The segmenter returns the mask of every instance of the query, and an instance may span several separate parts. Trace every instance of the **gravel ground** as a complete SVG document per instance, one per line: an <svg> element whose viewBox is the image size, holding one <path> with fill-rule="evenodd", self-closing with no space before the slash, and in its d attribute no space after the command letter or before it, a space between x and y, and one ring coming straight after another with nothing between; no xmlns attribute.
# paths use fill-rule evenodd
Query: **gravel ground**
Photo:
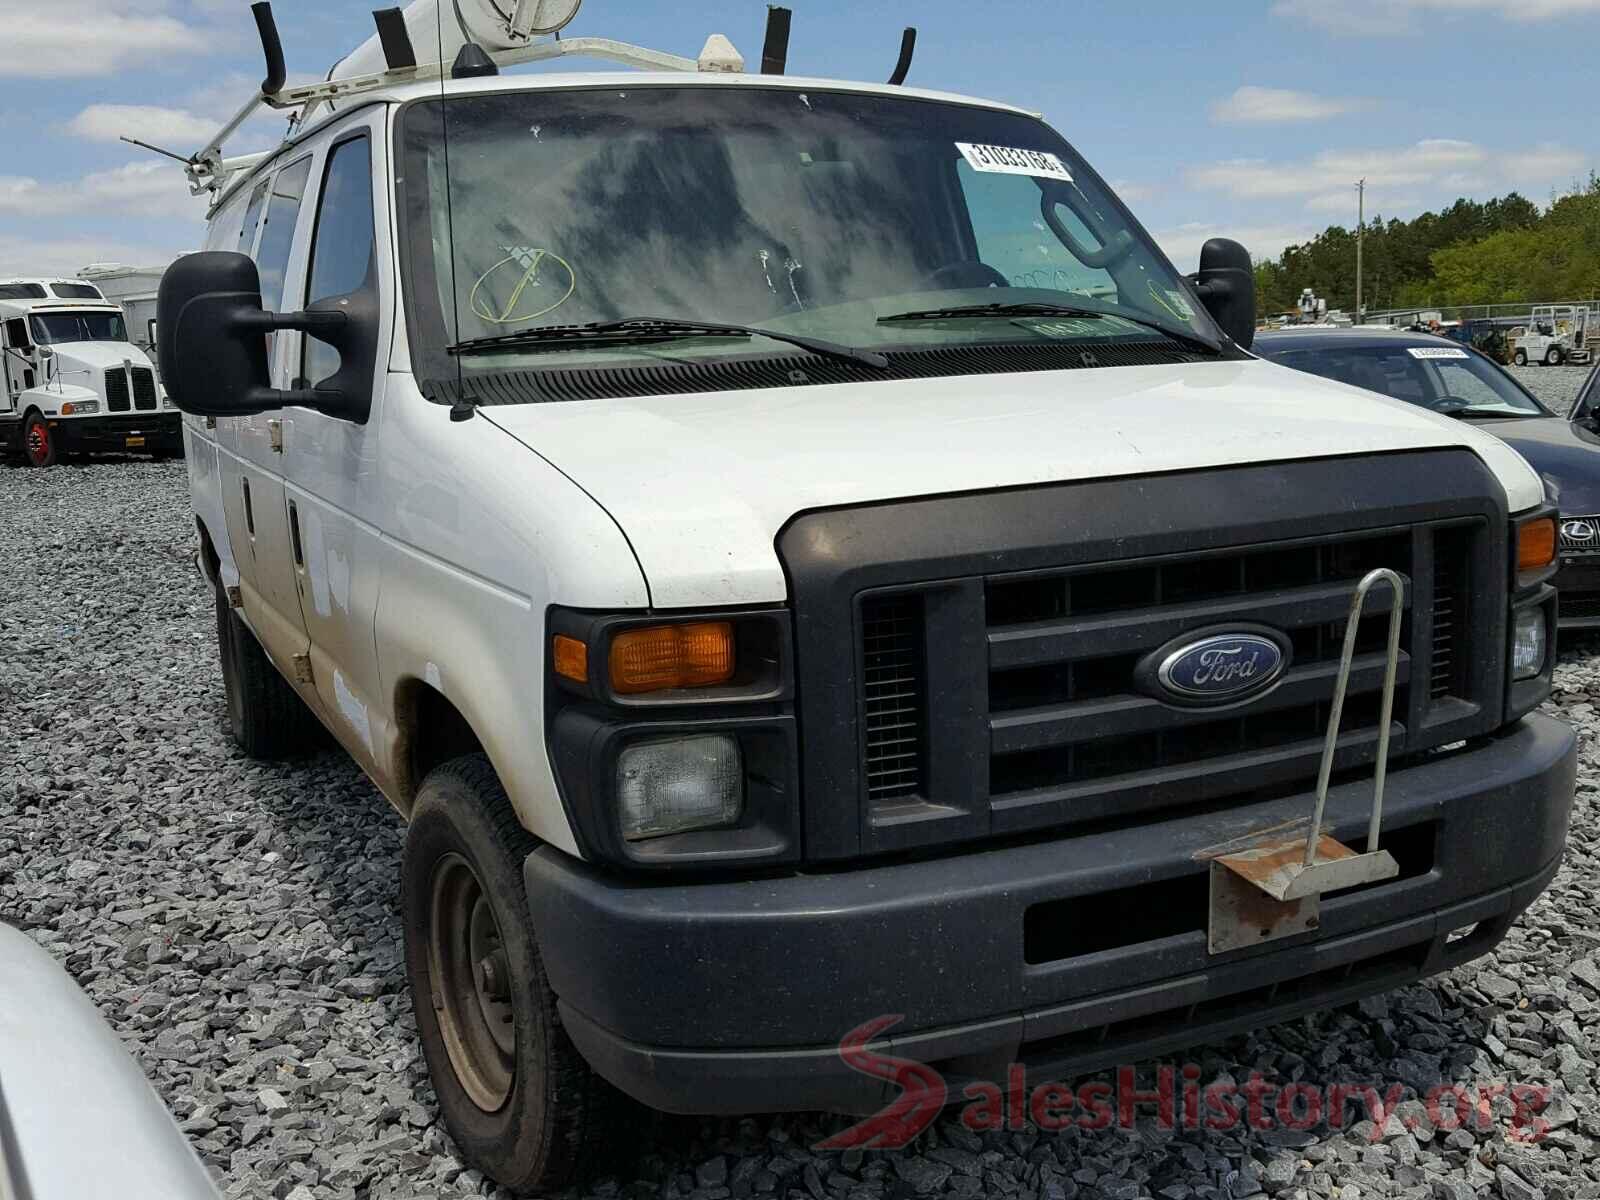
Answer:
<svg viewBox="0 0 1600 1200"><path fill-rule="evenodd" d="M397 898L401 824L342 754L282 767L246 762L225 737L210 601L190 561L192 538L182 466L126 461L40 472L0 467L0 745L0 918L22 927L66 964L138 1057L229 1196L363 1198L475 1195L490 1189L459 1161L435 1117L403 980ZM1146 1116L1134 1129L972 1132L947 1117L902 1153L809 1150L839 1119L656 1120L639 1126L639 1160L589 1194L632 1197L773 1195L791 1200L998 1195L1043 1200L1275 1196L1293 1200L1374 1196L1580 1200L1600 1199L1600 1112L1595 1063L1600 1051L1600 840L1595 833L1600 772L1600 642L1567 648L1551 709L1581 729L1584 749L1570 854L1562 874L1493 956L1420 987L1187 1053L1203 1080L1367 1082L1405 1098L1388 1120L1306 1130L1163 1131ZM1482 1090L1521 1082L1550 1089L1537 1141L1515 1135L1509 1096L1486 1102L1492 1119L1451 1130L1447 1112L1432 1119L1415 1098L1443 1080ZM1548 388L1558 371L1531 371Z"/></svg>
<svg viewBox="0 0 1600 1200"><path fill-rule="evenodd" d="M1592 368L1588 366L1565 365L1560 367L1529 366L1523 367L1510 366L1507 370L1540 400L1562 416L1567 413L1581 385Z"/></svg>

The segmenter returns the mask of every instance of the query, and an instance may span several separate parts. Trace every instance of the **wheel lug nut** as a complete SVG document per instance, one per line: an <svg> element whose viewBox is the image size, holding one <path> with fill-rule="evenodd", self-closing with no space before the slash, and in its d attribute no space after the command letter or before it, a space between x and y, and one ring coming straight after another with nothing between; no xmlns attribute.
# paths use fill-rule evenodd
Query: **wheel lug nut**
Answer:
<svg viewBox="0 0 1600 1200"><path fill-rule="evenodd" d="M508 965L502 951L495 951L478 962L478 983L484 995L491 1000L502 1001L509 999Z"/></svg>

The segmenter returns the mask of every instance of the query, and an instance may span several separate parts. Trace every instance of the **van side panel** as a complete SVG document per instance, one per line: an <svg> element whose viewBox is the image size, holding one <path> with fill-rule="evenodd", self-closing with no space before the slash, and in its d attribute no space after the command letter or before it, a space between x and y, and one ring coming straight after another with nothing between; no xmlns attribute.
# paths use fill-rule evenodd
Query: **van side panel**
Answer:
<svg viewBox="0 0 1600 1200"><path fill-rule="evenodd" d="M380 591L375 632L384 696L391 705L419 680L444 695L466 718L497 770L524 826L537 837L571 854L578 851L557 790L546 747L543 714L547 609L553 604L605 609L643 609L649 604L644 579L628 544L611 518L570 480L486 419L451 421L448 408L422 398L411 375L390 374L385 394L382 466L385 503ZM388 741L377 749L391 780L406 776L405 731L390 724Z"/></svg>
<svg viewBox="0 0 1600 1200"><path fill-rule="evenodd" d="M217 443L206 435L203 420L193 417L184 417L185 454L193 511L208 533L219 558L219 574L224 587L238 586L240 578L239 568L234 558L223 503Z"/></svg>

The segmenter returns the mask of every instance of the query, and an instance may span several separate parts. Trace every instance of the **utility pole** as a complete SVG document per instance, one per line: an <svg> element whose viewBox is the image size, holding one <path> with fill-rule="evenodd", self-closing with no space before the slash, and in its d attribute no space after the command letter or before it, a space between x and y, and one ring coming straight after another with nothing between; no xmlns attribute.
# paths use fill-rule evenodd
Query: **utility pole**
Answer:
<svg viewBox="0 0 1600 1200"><path fill-rule="evenodd" d="M1358 218L1356 280L1356 324L1364 322L1362 297L1363 287L1364 206L1364 192L1365 182L1364 178L1357 182L1358 196Z"/></svg>

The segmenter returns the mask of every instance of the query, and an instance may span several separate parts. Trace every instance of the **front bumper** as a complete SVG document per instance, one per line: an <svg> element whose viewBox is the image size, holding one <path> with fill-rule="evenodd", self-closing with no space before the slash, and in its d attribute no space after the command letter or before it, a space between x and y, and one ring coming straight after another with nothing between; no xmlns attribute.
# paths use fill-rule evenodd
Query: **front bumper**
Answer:
<svg viewBox="0 0 1600 1200"><path fill-rule="evenodd" d="M161 411L144 411L89 417L58 418L49 421L51 431L62 449L71 452L181 452L183 448L182 435L182 414L174 410Z"/></svg>
<svg viewBox="0 0 1600 1200"><path fill-rule="evenodd" d="M883 1052L993 1079L1008 1061L1022 1062L1036 1078L1068 1078L1402 985L1486 952L1553 877L1564 846L1575 778L1575 738L1568 726L1536 714L1463 749L1390 772L1384 812L1384 845L1403 846L1401 878L1324 898L1320 931L1213 957L1206 949L1206 848L1308 816L1312 798L1307 793L1042 842L973 850L943 858L753 880L666 885L617 879L546 846L526 859L525 882L542 955L568 1034L598 1072L641 1101L667 1111L710 1113L807 1110L872 1111L898 1092L894 1085L855 1073L840 1059L840 1039L874 1017L900 1015L893 1029L871 1043ZM1364 834L1373 788L1364 776L1330 789L1326 821L1334 836L1355 845ZM1077 932L1097 949L1050 959L1047 948L1072 942Z"/></svg>
<svg viewBox="0 0 1600 1200"><path fill-rule="evenodd" d="M1558 628L1565 630L1600 629L1600 556L1591 555L1580 558L1563 558L1561 568L1552 582L1558 588Z"/></svg>

